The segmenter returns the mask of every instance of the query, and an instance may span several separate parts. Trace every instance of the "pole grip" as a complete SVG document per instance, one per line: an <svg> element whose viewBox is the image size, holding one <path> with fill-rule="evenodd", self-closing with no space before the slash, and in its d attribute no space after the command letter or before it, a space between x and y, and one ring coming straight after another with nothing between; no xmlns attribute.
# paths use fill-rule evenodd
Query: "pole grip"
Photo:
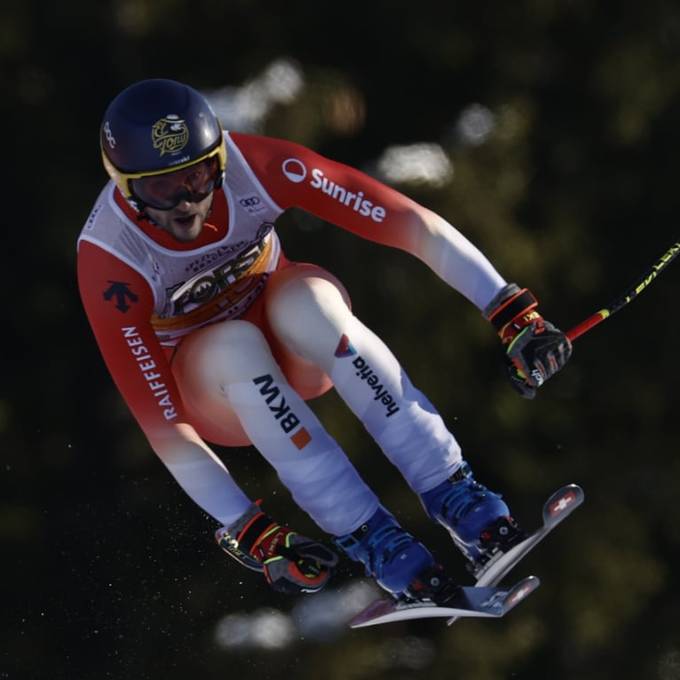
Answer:
<svg viewBox="0 0 680 680"><path fill-rule="evenodd" d="M565 333L566 335L572 342L607 318L610 314L608 310L600 310Z"/></svg>

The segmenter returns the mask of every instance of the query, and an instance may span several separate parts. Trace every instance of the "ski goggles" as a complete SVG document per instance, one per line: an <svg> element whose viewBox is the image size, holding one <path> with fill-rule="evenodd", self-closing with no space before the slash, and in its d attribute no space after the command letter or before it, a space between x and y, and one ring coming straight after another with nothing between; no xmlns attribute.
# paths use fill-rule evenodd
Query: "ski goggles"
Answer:
<svg viewBox="0 0 680 680"><path fill-rule="evenodd" d="M104 163L126 198L133 200L140 204L140 208L146 206L160 210L171 210L184 201L198 202L204 199L213 191L221 186L226 162L226 149L223 142L201 158L171 170L165 169L153 172L139 173L124 173L114 167L103 153Z"/></svg>
<svg viewBox="0 0 680 680"><path fill-rule="evenodd" d="M217 157L211 157L183 169L156 175L150 175L130 180L129 184L132 197L138 199L146 206L161 210L171 210L184 200L192 203L199 202L207 197L218 185L218 181L222 177Z"/></svg>

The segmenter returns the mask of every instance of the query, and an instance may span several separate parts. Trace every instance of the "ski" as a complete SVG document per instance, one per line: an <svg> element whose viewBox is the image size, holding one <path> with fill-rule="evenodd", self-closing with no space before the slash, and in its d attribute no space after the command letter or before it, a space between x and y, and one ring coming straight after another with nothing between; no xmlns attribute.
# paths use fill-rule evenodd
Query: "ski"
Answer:
<svg viewBox="0 0 680 680"><path fill-rule="evenodd" d="M475 617L482 618L500 618L522 601L540 585L539 579L533 575L523 579L510 588L459 586L453 595L441 606L430 600L415 601L411 600L379 599L353 617L349 624L350 628L356 628L412 619L440 617L447 618Z"/></svg>
<svg viewBox="0 0 680 680"><path fill-rule="evenodd" d="M376 600L353 617L349 625L354 628L412 619L440 617L448 618L448 626L460 618L500 618L522 601L540 585L539 579L534 576L525 577L510 588L498 586L502 579L557 526L583 503L585 496L582 488L575 484L568 484L552 494L544 504L542 511L542 525L506 551L497 550L475 573L476 582L474 586L459 586L445 604L437 605L432 600L386 599Z"/></svg>
<svg viewBox="0 0 680 680"><path fill-rule="evenodd" d="M498 551L479 569L475 572L476 582L475 587L494 587L539 543L557 526L563 521L577 508L583 503L585 497L583 489L575 484L569 484L554 492L544 504L542 512L542 525L506 552ZM448 626L456 621L459 615L454 615L448 622Z"/></svg>

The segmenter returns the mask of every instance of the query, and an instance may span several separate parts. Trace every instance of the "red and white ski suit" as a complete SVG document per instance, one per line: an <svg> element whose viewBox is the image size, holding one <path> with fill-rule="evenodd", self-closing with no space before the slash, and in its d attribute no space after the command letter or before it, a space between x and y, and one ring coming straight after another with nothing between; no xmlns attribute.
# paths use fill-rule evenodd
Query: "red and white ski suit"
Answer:
<svg viewBox="0 0 680 680"><path fill-rule="evenodd" d="M225 414L224 427L201 421L201 408L186 402L173 357L194 333L209 326L234 320L246 320L261 330L283 375L277 388L290 400L314 397L334 384L416 491L422 492L442 481L460 462L460 450L429 402L405 379L400 367L379 340L352 316L352 335L344 331L333 342L347 341L344 355L340 345L319 372L320 379L306 382L293 374L305 366L271 327L264 309L270 286L292 266L283 254L274 223L283 211L294 206L369 240L406 250L420 259L481 310L506 283L486 258L447 221L396 191L357 170L325 158L295 143L253 135L225 133L228 159L224 184L214 195L211 213L200 236L193 242L180 242L134 210L110 181L102 191L80 235L78 246L78 278L82 300L105 362L119 390L155 450L190 496L221 523L231 523L250 503L203 439L226 445L254 443L273 464L298 501L325 530L338 534L351 531L375 509L376 499L364 484L354 496L339 484L331 496L353 498L357 509L336 520L341 508L318 510L312 497L322 492L322 486L296 495L296 485L306 485L320 461L290 463L263 449L274 445L274 438L257 442L259 425L252 424L245 405L255 398L244 388L218 387L237 415L231 422ZM385 411L400 412L399 438L384 425L385 412L377 416L358 405L360 385L353 384L353 374L374 390L373 398ZM406 434L413 437L421 450L432 450L434 477L425 473L428 461L411 473L413 452L399 452L396 440ZM338 469L319 479L319 486L341 478L350 465L343 457ZM326 434L321 448L330 461L339 461L336 444ZM257 394L274 394L263 380L249 387ZM320 430L305 406L297 407L310 422L306 431ZM342 360L353 353L358 357L345 377ZM363 483L354 473L345 475L347 487ZM368 369L369 359L383 374ZM432 446L423 445L423 438L432 440ZM314 452L315 443L302 448Z"/></svg>

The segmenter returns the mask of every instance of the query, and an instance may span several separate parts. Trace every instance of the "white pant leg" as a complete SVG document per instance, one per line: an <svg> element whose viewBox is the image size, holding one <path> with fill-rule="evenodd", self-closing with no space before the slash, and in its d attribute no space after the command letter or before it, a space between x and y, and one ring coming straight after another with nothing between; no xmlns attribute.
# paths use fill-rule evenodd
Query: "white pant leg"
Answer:
<svg viewBox="0 0 680 680"><path fill-rule="evenodd" d="M268 318L275 333L290 349L306 359L315 362L332 378L338 393L362 422L389 459L401 472L413 490L420 494L431 489L455 472L461 462L461 449L432 404L412 383L397 360L384 343L351 313L337 287L326 278L307 275L292 279L277 289L267 308Z"/></svg>
<svg viewBox="0 0 680 680"><path fill-rule="evenodd" d="M276 470L280 479L290 491L297 504L310 515L325 532L336 535L348 533L369 519L378 507L378 499L362 480L342 450L326 431L302 398L291 388L274 359L264 336L257 327L247 321L225 321L205 328L191 336L183 350L184 375L182 389L183 399L195 394L214 411L220 408L235 413L243 429L254 445Z"/></svg>

